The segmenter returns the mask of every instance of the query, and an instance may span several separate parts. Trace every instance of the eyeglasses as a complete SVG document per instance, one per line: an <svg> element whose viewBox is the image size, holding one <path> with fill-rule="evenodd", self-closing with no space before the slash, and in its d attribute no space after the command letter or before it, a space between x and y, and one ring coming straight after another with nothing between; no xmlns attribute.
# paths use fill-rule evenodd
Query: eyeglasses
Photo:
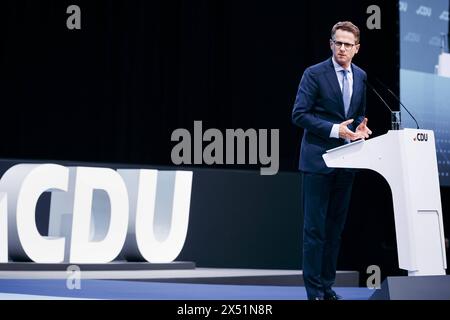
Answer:
<svg viewBox="0 0 450 320"><path fill-rule="evenodd" d="M331 39L331 40L335 45L337 48L341 48L342 45L344 45L345 50L351 50L356 44L347 43L338 41Z"/></svg>

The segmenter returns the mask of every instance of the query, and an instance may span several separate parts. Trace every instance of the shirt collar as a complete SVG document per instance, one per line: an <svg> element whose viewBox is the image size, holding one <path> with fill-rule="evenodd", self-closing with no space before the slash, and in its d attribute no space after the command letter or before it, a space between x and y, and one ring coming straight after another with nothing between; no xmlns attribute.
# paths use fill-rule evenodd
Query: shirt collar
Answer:
<svg viewBox="0 0 450 320"><path fill-rule="evenodd" d="M340 71L345 70L349 73L352 74L351 66L349 69L346 69L344 68L335 61L334 56L332 58L333 65L336 72L342 72Z"/></svg>

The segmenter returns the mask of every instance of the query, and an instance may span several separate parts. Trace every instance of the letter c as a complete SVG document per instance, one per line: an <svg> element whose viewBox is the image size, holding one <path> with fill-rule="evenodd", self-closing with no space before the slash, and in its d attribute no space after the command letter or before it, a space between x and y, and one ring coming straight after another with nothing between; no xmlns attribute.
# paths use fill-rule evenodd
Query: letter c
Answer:
<svg viewBox="0 0 450 320"><path fill-rule="evenodd" d="M22 261L26 261L31 260L38 263L61 263L64 259L65 238L53 238L42 236L38 230L35 221L35 212L37 203L40 196L47 191L67 191L68 187L69 173L68 169L63 166L54 164L20 164L12 167L5 173L0 181L0 192L6 192L8 195L7 209L8 213L8 228L9 246L10 250L9 255L13 260Z"/></svg>

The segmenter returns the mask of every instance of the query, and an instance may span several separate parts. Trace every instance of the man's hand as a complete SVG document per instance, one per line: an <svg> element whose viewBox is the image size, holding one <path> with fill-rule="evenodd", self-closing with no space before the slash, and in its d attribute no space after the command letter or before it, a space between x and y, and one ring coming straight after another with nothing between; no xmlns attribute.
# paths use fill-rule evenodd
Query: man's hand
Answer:
<svg viewBox="0 0 450 320"><path fill-rule="evenodd" d="M364 119L356 129L355 133L360 134L362 137L367 139L372 133L372 132L367 126L368 119L366 118L364 118Z"/></svg>
<svg viewBox="0 0 450 320"><path fill-rule="evenodd" d="M348 139L351 141L352 141L365 137L360 133L362 132L354 132L350 130L347 126L353 122L355 120L353 119L349 119L339 124L339 137L344 139ZM361 125L357 127L359 128Z"/></svg>

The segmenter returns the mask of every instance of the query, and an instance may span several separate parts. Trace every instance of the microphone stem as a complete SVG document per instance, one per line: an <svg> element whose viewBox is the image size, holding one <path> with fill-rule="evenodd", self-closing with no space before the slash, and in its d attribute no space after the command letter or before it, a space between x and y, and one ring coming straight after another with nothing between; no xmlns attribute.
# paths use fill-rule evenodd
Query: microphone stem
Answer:
<svg viewBox="0 0 450 320"><path fill-rule="evenodd" d="M390 89L385 85L382 81L375 77L375 80L389 92L403 108L404 108L414 121L417 129L420 129L417 121L413 115L410 112L404 105L400 100L400 98Z"/></svg>
<svg viewBox="0 0 450 320"><path fill-rule="evenodd" d="M397 96L389 89L387 90L396 98L399 103L408 113L415 122L417 130L418 129L420 129L417 121L415 118L410 112L403 104Z"/></svg>
<svg viewBox="0 0 450 320"><path fill-rule="evenodd" d="M392 110L386 102L376 90L375 88L366 81L366 83L379 98L389 110L392 114L393 112Z"/></svg>

